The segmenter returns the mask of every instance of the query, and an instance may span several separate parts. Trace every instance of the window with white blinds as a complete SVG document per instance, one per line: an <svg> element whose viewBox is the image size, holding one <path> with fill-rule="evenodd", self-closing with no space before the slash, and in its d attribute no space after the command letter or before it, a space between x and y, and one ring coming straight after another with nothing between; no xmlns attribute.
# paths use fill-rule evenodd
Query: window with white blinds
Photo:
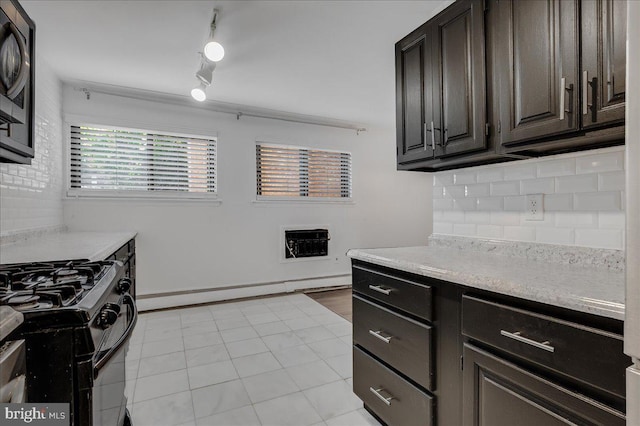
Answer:
<svg viewBox="0 0 640 426"><path fill-rule="evenodd" d="M351 153L302 148L258 143L256 147L257 197L265 199L276 198L298 197L325 199L348 199L352 195L351 172Z"/></svg>
<svg viewBox="0 0 640 426"><path fill-rule="evenodd" d="M164 196L187 195L216 196L216 138L206 138L184 135L176 135L137 129L94 126L72 125L70 139L70 192L102 194L115 193L125 195L155 194Z"/></svg>

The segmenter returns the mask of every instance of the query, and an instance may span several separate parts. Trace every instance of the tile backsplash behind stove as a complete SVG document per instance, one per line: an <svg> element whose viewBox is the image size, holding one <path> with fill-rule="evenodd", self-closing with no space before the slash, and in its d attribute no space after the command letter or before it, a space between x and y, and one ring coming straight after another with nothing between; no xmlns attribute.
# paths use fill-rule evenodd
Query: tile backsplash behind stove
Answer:
<svg viewBox="0 0 640 426"><path fill-rule="evenodd" d="M45 62L37 57L36 79L35 128L35 157L30 165L21 165L4 163L0 164L0 237L6 236L27 231L42 230L61 227L63 223L62 193L63 189L63 162L62 121L61 104L62 90L60 81Z"/></svg>
<svg viewBox="0 0 640 426"><path fill-rule="evenodd" d="M624 146L575 153L434 173L433 190L433 233L449 235L613 249L624 249L624 228L625 224L624 201L625 178L624 173ZM530 221L525 218L526 194L544 194L544 219L540 221Z"/></svg>

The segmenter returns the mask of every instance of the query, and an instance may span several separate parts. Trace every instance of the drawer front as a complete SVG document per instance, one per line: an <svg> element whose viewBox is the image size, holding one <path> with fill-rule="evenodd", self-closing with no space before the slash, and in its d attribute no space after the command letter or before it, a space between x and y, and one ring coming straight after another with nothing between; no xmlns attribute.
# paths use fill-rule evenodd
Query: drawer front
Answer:
<svg viewBox="0 0 640 426"><path fill-rule="evenodd" d="M470 296L464 296L462 306L463 317L462 331L465 336L498 348L518 357L538 364L556 372L573 378L620 397L625 397L625 369L631 364L631 360L623 352L623 337L618 335L593 328L493 302L487 301Z"/></svg>
<svg viewBox="0 0 640 426"><path fill-rule="evenodd" d="M429 426L433 424L433 415L435 398L423 392L390 370L356 347L354 347L353 358L354 370L353 375L354 391L359 398L363 400L365 405L390 426Z"/></svg>
<svg viewBox="0 0 640 426"><path fill-rule="evenodd" d="M352 283L353 289L358 292L424 319L431 321L432 317L432 290L430 286L425 285L377 272L372 271L360 266L353 266Z"/></svg>
<svg viewBox="0 0 640 426"><path fill-rule="evenodd" d="M353 339L354 343L364 348L394 368L429 390L433 390L432 339L432 327L424 325L367 301L357 296L353 296Z"/></svg>

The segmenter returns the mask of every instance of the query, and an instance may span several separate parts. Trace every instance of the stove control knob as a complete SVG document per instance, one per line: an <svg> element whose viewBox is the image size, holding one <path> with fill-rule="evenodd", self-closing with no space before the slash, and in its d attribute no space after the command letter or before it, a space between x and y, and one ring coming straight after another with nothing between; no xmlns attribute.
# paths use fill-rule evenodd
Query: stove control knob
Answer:
<svg viewBox="0 0 640 426"><path fill-rule="evenodd" d="M116 322L118 318L118 314L117 310L115 310L109 307L105 307L100 310L98 321L98 325L104 329L106 329L112 325Z"/></svg>
<svg viewBox="0 0 640 426"><path fill-rule="evenodd" d="M119 280L117 285L116 286L116 290L119 294L123 294L127 292L130 288L132 284L132 282L130 278L123 278Z"/></svg>

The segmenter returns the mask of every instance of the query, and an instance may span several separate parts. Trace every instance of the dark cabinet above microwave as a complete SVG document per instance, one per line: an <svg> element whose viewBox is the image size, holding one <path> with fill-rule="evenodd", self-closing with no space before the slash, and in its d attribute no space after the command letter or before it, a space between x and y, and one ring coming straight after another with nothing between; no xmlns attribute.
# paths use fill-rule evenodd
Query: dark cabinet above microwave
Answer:
<svg viewBox="0 0 640 426"><path fill-rule="evenodd" d="M34 155L34 92L35 24L16 0L0 0L0 162L9 162L29 164Z"/></svg>
<svg viewBox="0 0 640 426"><path fill-rule="evenodd" d="M624 143L626 2L611 0L552 0L543 2L504 0L459 0L396 44L397 158L399 170L437 171L614 145Z"/></svg>

